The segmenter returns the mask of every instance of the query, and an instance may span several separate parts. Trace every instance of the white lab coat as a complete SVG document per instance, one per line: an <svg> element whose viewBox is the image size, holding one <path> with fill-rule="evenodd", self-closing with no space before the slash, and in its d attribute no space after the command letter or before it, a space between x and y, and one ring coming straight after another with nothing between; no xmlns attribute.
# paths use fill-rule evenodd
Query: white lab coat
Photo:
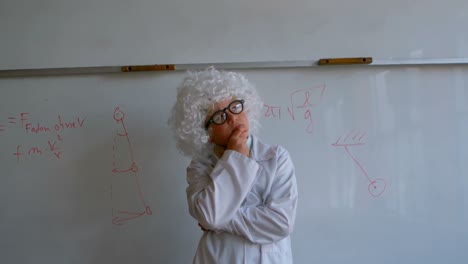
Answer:
<svg viewBox="0 0 468 264"><path fill-rule="evenodd" d="M250 158L234 151L226 150L221 158L212 157L205 159L193 159L187 170L187 195L190 214L205 228L211 231L204 231L199 243L193 263L197 264L226 263L276 263L285 264L292 263L290 236L294 225L298 196L294 167L288 152L280 146L270 146L263 143L256 138L252 137Z"/></svg>

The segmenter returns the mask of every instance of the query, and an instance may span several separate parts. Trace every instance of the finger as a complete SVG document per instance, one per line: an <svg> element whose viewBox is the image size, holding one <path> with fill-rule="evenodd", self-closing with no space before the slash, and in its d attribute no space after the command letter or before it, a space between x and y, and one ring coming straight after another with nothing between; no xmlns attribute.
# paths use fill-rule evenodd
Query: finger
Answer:
<svg viewBox="0 0 468 264"><path fill-rule="evenodd" d="M207 231L207 229L205 229L199 222L198 225L201 229L203 231Z"/></svg>
<svg viewBox="0 0 468 264"><path fill-rule="evenodd" d="M229 139L229 142L235 143L234 142L242 143L246 142L248 135L246 132L238 131L232 133Z"/></svg>
<svg viewBox="0 0 468 264"><path fill-rule="evenodd" d="M236 127L235 127L232 132L231 136L235 136L239 137L240 136L244 136L247 132L248 134L248 130L245 125L240 125Z"/></svg>

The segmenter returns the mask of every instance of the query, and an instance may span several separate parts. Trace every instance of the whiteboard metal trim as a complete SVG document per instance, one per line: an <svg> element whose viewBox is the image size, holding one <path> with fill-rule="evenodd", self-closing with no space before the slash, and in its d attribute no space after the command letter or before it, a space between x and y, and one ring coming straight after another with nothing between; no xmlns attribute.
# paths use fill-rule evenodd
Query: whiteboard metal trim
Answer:
<svg viewBox="0 0 468 264"><path fill-rule="evenodd" d="M160 64L166 66L172 66L170 71L177 70L175 71L202 69L213 66L219 69L238 69L281 68L304 68L327 67L336 67L336 65L318 65L317 61L307 60L299 60L297 61L272 61L250 62L237 62L215 63L200 63L178 64ZM0 70L0 77L16 77L37 76L60 75L89 74L128 72L134 72L122 70L125 68L132 67L139 67L139 65L134 66L108 66L86 67L62 68L49 68L27 69ZM346 67L357 67L386 66L420 66L443 65L468 65L468 58L445 58L423 59L392 59L373 59L372 63L368 64L346 65ZM156 70L139 70L142 71L165 71L160 69ZM152 65L142 67L151 67Z"/></svg>

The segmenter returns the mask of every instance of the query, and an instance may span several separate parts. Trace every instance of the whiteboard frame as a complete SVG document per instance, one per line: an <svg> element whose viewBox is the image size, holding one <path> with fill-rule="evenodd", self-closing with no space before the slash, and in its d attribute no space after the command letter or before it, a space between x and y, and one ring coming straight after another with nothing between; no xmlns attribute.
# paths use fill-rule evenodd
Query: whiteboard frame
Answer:
<svg viewBox="0 0 468 264"><path fill-rule="evenodd" d="M203 69L212 66L219 69L256 69L279 68L305 68L328 67L335 67L338 65L318 65L318 61L306 60L299 60L295 61L272 61L250 62L235 62L213 63L199 63L177 64L166 64L144 65L149 67L153 66L157 66L158 70L138 70L141 71L181 71ZM122 69L141 65L134 65L130 66L108 66L86 67L54 68L22 69L0 70L0 78L5 77L17 77L38 76L61 75L88 74L116 73L119 72L129 72ZM423 66L446 65L468 65L468 58L445 58L423 59L415 59L408 58L404 59L373 59L373 62L369 64L346 65L346 67L361 66L367 67L374 66ZM171 66L171 70L161 70L162 66Z"/></svg>

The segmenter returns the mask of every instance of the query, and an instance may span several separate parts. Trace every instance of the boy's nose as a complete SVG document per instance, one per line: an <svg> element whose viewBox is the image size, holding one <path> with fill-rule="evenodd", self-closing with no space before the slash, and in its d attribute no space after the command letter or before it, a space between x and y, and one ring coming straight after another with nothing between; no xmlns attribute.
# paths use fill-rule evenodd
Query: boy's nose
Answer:
<svg viewBox="0 0 468 264"><path fill-rule="evenodd" d="M228 122L232 122L236 120L237 119L237 115L231 114L233 113L226 112L226 116L228 117L226 117Z"/></svg>

